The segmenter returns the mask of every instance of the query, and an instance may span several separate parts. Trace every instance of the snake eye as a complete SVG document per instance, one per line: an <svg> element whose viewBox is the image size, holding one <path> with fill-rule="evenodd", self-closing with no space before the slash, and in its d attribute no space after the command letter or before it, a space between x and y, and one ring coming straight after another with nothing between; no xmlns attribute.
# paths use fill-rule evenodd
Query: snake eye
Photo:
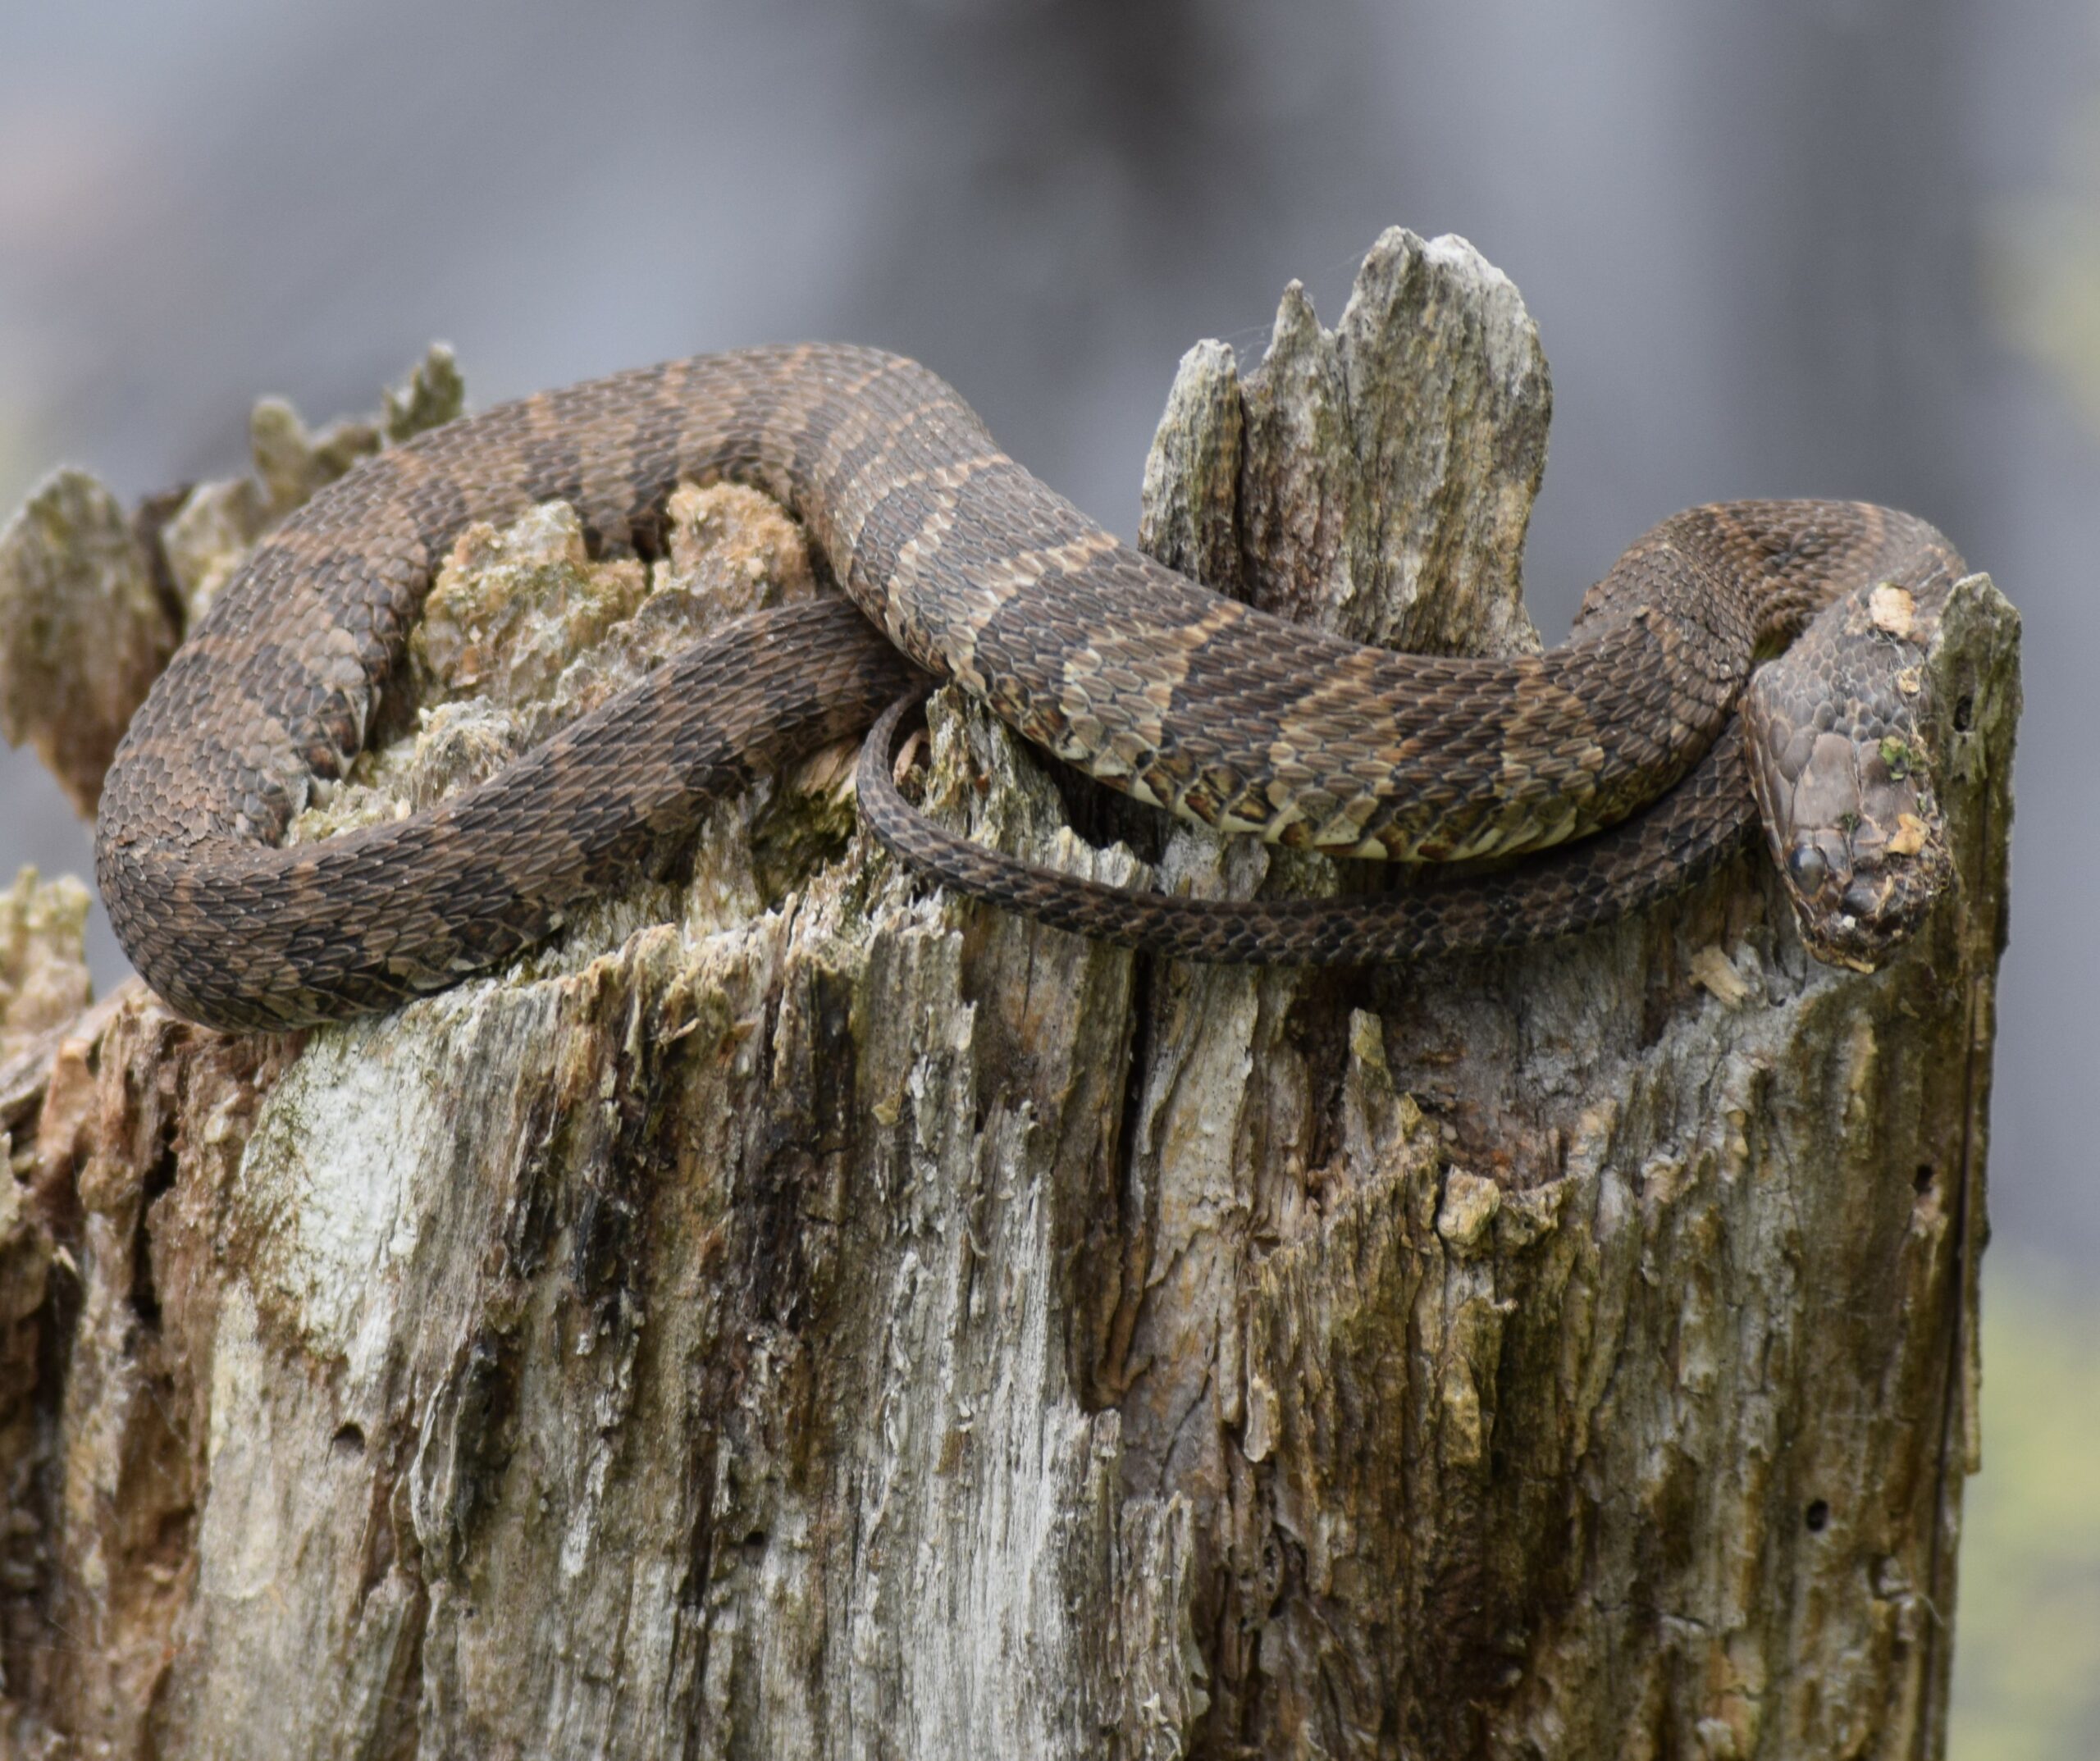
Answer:
<svg viewBox="0 0 2100 1761"><path fill-rule="evenodd" d="M1820 888L1828 874L1828 865L1821 851L1812 843L1804 842L1795 846L1788 858L1788 869L1795 885L1804 893L1813 894Z"/></svg>

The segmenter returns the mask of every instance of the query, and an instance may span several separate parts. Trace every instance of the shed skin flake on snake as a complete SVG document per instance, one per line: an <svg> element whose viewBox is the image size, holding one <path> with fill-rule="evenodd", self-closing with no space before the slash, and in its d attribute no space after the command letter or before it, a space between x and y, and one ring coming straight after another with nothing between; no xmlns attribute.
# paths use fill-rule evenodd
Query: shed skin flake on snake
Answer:
<svg viewBox="0 0 2100 1761"><path fill-rule="evenodd" d="M388 1006L495 964L548 933L577 898L611 887L715 796L946 678L982 700L1025 737L1107 783L1191 819L1331 854L1422 861L1569 848L1487 876L1346 899L1196 901L1089 887L959 842L862 769L865 806L878 833L939 879L1067 927L1198 958L1279 962L1381 960L1540 939L1605 921L1688 883L1754 834L1753 793L1813 951L1869 967L1912 928L1948 876L1916 686L1924 642L1961 563L1942 536L1915 517L1851 502L1745 502L1690 509L1637 541L1589 595L1569 641L1545 655L1494 659L1401 655L1349 643L1225 599L1120 544L1000 452L961 398L923 366L871 349L809 344L678 361L532 397L436 429L362 463L258 546L153 688L109 771L98 822L97 872L119 939L148 981L185 1015L225 1029L293 1027ZM359 750L441 556L463 526L568 500L600 548L655 549L669 492L679 482L739 481L770 492L802 520L847 595L739 618L482 785L420 814L289 850L278 842L317 779L340 778ZM884 771L893 717L874 750Z"/></svg>

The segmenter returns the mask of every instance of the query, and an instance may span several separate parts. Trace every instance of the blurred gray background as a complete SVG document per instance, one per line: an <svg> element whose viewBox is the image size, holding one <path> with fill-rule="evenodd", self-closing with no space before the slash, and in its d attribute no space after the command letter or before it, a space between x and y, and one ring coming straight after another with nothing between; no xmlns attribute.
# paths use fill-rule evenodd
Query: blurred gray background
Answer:
<svg viewBox="0 0 2100 1761"><path fill-rule="evenodd" d="M2100 1086L2100 939L2091 927L2100 803L2093 724L2100 611L2089 589L2100 534L2100 8L2091 0L1762 0L1755 7L1629 0L1263 5L1251 0L386 0L289 7L267 0L0 9L0 504L62 458L89 466L127 495L241 467L250 398L281 391L314 421L369 407L435 336L454 342L476 403L668 355L778 338L847 337L918 354L958 385L1011 452L1117 531L1132 531L1145 446L1180 353L1207 335L1258 355L1280 290L1300 276L1331 322L1363 251L1386 223L1467 235L1522 289L1553 363L1558 420L1527 564L1533 612L1557 639L1585 586L1656 518L1701 500L1785 493L1871 498L1924 512L1997 578L2025 615L2027 705L2020 749L2013 942L2005 971L1994 1118L1993 1273L2078 1289L2100 1251L2091 1103ZM0 865L88 869L86 836L32 759L0 755ZM98 928L98 976L123 969Z"/></svg>

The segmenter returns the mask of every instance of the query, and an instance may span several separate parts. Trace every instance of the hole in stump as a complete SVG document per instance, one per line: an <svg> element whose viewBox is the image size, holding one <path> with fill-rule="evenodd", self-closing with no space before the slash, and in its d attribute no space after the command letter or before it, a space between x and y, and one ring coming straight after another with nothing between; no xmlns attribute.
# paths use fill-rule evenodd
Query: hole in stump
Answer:
<svg viewBox="0 0 2100 1761"><path fill-rule="evenodd" d="M1965 694L1957 700L1953 712L1954 726L1958 732L1969 732L1973 723L1974 703L1972 696Z"/></svg>
<svg viewBox="0 0 2100 1761"><path fill-rule="evenodd" d="M1935 1169L1929 1163L1920 1163L1916 1168L1914 1177L1914 1189L1919 1195L1923 1195L1931 1188L1935 1178Z"/></svg>
<svg viewBox="0 0 2100 1761"><path fill-rule="evenodd" d="M1827 1501L1819 1499L1810 1502L1806 1508L1805 1516L1806 1527L1812 1533L1819 1533L1826 1527L1829 1517L1829 1507Z"/></svg>
<svg viewBox="0 0 2100 1761"><path fill-rule="evenodd" d="M361 1456L366 1446L365 1437L360 1427L354 1423L345 1423L336 1430L331 1440L331 1448L339 1454L354 1458Z"/></svg>

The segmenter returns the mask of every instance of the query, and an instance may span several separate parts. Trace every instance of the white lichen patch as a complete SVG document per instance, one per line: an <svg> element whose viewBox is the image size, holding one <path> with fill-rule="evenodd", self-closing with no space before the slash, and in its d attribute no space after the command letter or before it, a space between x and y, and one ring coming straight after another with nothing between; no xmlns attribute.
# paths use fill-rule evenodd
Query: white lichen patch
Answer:
<svg viewBox="0 0 2100 1761"><path fill-rule="evenodd" d="M811 596L818 589L811 559L801 527L772 500L755 490L727 484L703 487L683 484L669 498L665 555L657 566L655 589L691 594L710 601L724 616Z"/></svg>
<svg viewBox="0 0 2100 1761"><path fill-rule="evenodd" d="M589 559L581 519L566 503L536 508L504 529L477 522L460 534L432 586L408 647L410 687L424 706L472 695L511 710L546 703L573 659L601 641L614 625L630 617L649 589L646 571L632 560L594 563Z"/></svg>
<svg viewBox="0 0 2100 1761"><path fill-rule="evenodd" d="M396 1284L421 1233L415 1175L432 1164L450 1119L437 1060L450 1037L430 1032L436 1021L472 1010L484 986L477 985L414 1006L412 1011L317 1035L267 1097L244 1152L232 1203L254 1231L257 1282L272 1288L317 1353L347 1362L356 1378L383 1366L363 1362L359 1347L370 1322L390 1316Z"/></svg>

